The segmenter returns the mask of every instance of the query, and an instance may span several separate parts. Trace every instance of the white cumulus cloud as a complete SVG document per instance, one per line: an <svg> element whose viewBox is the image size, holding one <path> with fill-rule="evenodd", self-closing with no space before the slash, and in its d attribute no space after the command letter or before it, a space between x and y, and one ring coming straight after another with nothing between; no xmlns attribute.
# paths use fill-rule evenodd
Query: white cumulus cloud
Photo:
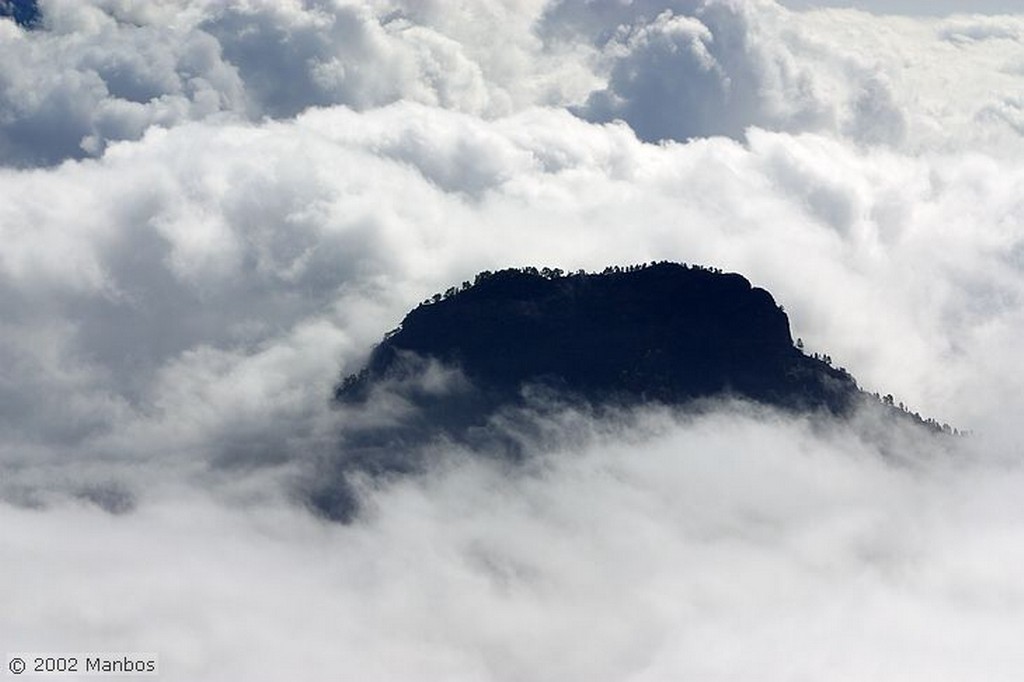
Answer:
<svg viewBox="0 0 1024 682"><path fill-rule="evenodd" d="M1019 340L1024 332L1024 188L1021 16L892 17L851 10L791 10L767 1L478 0L462 2L40 0L40 23L27 29L0 17L0 574L0 639L8 651L158 651L168 679L596 679L750 679L1009 680L1019 678L1022 559ZM331 405L332 389L417 302L486 270L525 265L589 269L670 259L739 271L785 306L795 336L850 370L866 390L890 393L914 410L975 432L965 440L923 438L868 421L841 424L727 404L698 416L650 408L626 414L537 413L497 421L527 453L521 465L450 443L408 445L426 470L412 477L353 479L363 512L348 526L312 513L304 494L333 489L343 434L357 418L385 423L404 406L361 415Z"/></svg>

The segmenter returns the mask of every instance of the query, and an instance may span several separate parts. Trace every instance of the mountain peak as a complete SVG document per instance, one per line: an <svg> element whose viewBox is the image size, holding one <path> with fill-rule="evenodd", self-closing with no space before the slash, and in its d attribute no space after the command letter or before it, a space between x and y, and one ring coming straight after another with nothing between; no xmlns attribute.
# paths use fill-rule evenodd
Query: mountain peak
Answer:
<svg viewBox="0 0 1024 682"><path fill-rule="evenodd" d="M343 458L327 468L312 487L309 503L328 519L350 520L358 508L357 497L346 482L349 470L378 475L420 471L428 454L420 445L441 437L466 444L473 450L517 460L524 456L520 440L530 432L534 411L579 407L599 416L603 409L647 405L710 407L716 398L738 399L797 413L847 419L862 409L872 418L941 431L953 430L894 405L892 396L872 396L860 390L852 376L825 356L808 356L793 342L787 316L768 291L754 286L743 276L705 267L663 262L639 266L611 266L600 273L572 272L531 267L488 272L421 303L374 348L364 369L346 378L335 390L336 401L353 408L343 434Z"/></svg>
<svg viewBox="0 0 1024 682"><path fill-rule="evenodd" d="M532 267L481 273L473 282L454 287L417 307L375 348L364 371L347 378L336 391L337 399L350 402L363 399L375 385L408 372L408 357L427 358L459 369L474 386L491 396L512 397L529 384L542 384L591 401L657 401L674 405L723 394L783 407L844 412L858 392L851 376L821 360L807 356L794 346L786 314L766 290L752 286L743 276L704 267L662 262L643 266L611 267L600 273L571 273Z"/></svg>

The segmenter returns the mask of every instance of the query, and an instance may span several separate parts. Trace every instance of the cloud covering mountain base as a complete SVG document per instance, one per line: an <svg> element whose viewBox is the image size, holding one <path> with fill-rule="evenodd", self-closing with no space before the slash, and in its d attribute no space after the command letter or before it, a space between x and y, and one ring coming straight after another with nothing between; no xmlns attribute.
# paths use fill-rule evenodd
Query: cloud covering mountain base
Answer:
<svg viewBox="0 0 1024 682"><path fill-rule="evenodd" d="M0 536L12 555L6 563L4 640L10 646L101 648L114 641L128 650L160 650L162 669L176 679L215 679L219 676L329 678L327 671L363 679L553 680L569 678L659 680L691 675L705 679L963 679L982 669L991 680L1012 679L1022 664L1014 638L1024 620L1024 595L1020 588L1024 511L1017 494L1024 474L1018 466L924 442L884 457L856 427L819 428L809 420L788 420L733 408L696 418L654 412L595 422L571 413L541 429L553 437L522 466L443 449L428 475L366 483L364 514L350 526L323 522L278 498L266 498L255 483L231 482L214 494L163 484L132 513L114 517L87 503L64 502L44 511L3 507Z"/></svg>

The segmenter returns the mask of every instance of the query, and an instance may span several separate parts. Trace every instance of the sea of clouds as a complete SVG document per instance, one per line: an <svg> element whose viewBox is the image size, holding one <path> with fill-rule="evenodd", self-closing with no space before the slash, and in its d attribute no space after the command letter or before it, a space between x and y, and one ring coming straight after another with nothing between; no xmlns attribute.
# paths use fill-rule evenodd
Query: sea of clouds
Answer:
<svg viewBox="0 0 1024 682"><path fill-rule="evenodd" d="M1018 680L1024 672L1024 453L1022 449L1024 294L1024 15L888 16L838 9L791 10L768 0L159 0L40 0L40 21L30 28L0 20L0 651L159 651L162 677L178 680ZM879 432L877 423L824 424L731 403L699 416L654 409L598 417L573 410L524 416L526 460L516 465L443 442L423 445L427 471L407 478L355 480L363 510L347 525L314 514L302 494L336 460L349 412L331 406L332 389L417 302L486 270L525 264L575 270L666 259L739 271L785 306L796 337L848 368L866 390L893 394L911 408L974 433L956 442Z"/></svg>

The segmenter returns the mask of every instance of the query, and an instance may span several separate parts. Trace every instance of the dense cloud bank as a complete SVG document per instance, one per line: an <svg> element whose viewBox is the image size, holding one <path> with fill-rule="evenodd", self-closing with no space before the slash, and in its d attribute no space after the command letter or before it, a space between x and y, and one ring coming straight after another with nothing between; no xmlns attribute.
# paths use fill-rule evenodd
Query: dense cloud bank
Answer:
<svg viewBox="0 0 1024 682"><path fill-rule="evenodd" d="M885 460L851 428L823 432L806 422L779 421L770 415L723 412L696 420L657 413L595 423L569 413L546 431L572 436L543 448L532 462L516 468L449 450L431 475L368 488L368 511L353 525L326 524L281 501L236 492L229 504L189 489L167 489L131 514L113 517L84 504L61 503L46 512L0 507L0 539L18 559L5 565L3 639L11 647L160 649L164 677L207 681L237 675L252 679L357 677L370 680L665 679L794 679L963 680L983 669L987 680L1013 680L1024 663L1015 641L1024 620L1019 575L1024 565L1019 468L977 458L969 464L926 443Z"/></svg>
<svg viewBox="0 0 1024 682"><path fill-rule="evenodd" d="M1024 410L1018 343L1024 331L1024 216L1022 16L886 17L851 11L792 11L769 2L479 0L453 10L451 3L41 0L41 18L29 28L0 17L0 552L0 639L12 650L157 650L171 679L329 678L343 670L366 679L967 679L1013 679L1023 666L1009 637L1021 630L1020 415ZM331 406L331 389L413 305L486 269L530 264L572 270L668 259L740 271L783 304L809 351L827 352L871 391L890 392L913 409L976 433L955 445L924 441L871 424L818 424L732 405L699 417L648 411L602 418L570 411L519 417L527 460L519 468L443 443L423 446L428 473L407 479L354 481L367 513L348 526L326 523L304 506L302 494L338 455L339 435L356 420L391 420L401 405L358 416Z"/></svg>
<svg viewBox="0 0 1024 682"><path fill-rule="evenodd" d="M568 106L589 121L624 120L647 141L721 135L741 139L749 126L789 131L825 131L868 144L934 145L940 129L955 124L970 141L1018 145L1022 104L1014 94L1022 29L1019 17L965 17L946 20L879 19L855 12L796 13L764 0L737 2L690 0L477 2L456 13L438 3L337 0L214 2L207 0L174 0L160 3L63 0L41 0L41 17L28 28L9 20L0 22L0 161L18 167L55 164L65 159L100 155L111 141L139 139L151 127L168 128L192 121L252 120L291 117L312 106L342 105L361 111L405 100L494 119L532 105ZM956 82L964 97L946 98L945 78ZM970 130L982 121L987 124L984 136Z"/></svg>

